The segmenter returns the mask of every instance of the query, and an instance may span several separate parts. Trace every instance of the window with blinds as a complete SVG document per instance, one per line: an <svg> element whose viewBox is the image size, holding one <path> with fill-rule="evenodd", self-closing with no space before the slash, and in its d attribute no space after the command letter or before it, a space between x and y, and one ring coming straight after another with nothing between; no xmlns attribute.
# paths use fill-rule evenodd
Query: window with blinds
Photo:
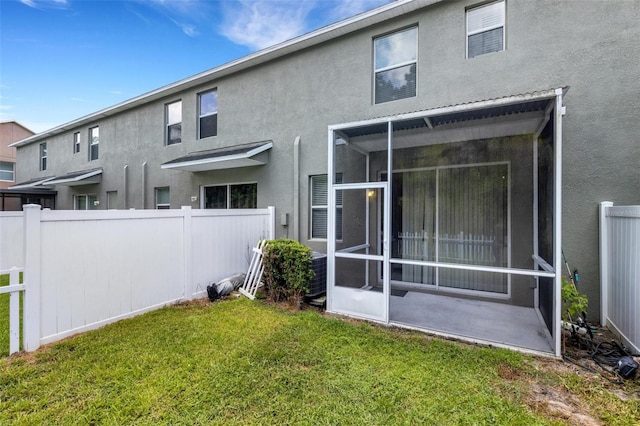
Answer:
<svg viewBox="0 0 640 426"><path fill-rule="evenodd" d="M310 176L310 186L311 192L310 196L311 202L311 225L310 227L312 239L327 239L328 209L328 182L327 175ZM342 240L342 191L337 191L336 200L336 240ZM342 173L336 173L336 184L342 183Z"/></svg>
<svg viewBox="0 0 640 426"><path fill-rule="evenodd" d="M501 51L504 50L505 40L505 1L498 1L467 10L466 14L467 34L467 58L471 58L488 53Z"/></svg>
<svg viewBox="0 0 640 426"><path fill-rule="evenodd" d="M374 96L376 104L412 97L416 96L417 44L418 27L413 27L404 30L374 39Z"/></svg>

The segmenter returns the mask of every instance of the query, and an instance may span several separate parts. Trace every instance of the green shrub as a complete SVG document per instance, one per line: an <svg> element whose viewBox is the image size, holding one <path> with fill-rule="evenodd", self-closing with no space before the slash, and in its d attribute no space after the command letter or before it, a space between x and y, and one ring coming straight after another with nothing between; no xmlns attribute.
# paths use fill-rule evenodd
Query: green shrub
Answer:
<svg viewBox="0 0 640 426"><path fill-rule="evenodd" d="M268 241L263 258L264 266L263 278L265 285L265 289L268 299L276 302L285 301L296 301L300 303L304 295L308 290L309 284L315 275L312 269L312 250L295 240L287 239Z"/></svg>
<svg viewBox="0 0 640 426"><path fill-rule="evenodd" d="M575 321L580 316L582 312L586 312L588 304L588 300L586 296L578 291L574 284L565 277L562 277L562 296L563 314L562 316L565 321Z"/></svg>

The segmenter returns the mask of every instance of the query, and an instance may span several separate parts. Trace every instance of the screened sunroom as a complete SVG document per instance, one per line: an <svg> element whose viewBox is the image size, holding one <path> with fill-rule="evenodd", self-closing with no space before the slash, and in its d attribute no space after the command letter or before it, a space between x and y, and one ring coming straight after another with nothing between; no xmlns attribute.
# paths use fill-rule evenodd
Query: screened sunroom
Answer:
<svg viewBox="0 0 640 426"><path fill-rule="evenodd" d="M556 356L560 355L560 245L561 201L562 89L506 97L363 121L330 126L328 159L329 195L328 245L327 310L332 312L478 342Z"/></svg>

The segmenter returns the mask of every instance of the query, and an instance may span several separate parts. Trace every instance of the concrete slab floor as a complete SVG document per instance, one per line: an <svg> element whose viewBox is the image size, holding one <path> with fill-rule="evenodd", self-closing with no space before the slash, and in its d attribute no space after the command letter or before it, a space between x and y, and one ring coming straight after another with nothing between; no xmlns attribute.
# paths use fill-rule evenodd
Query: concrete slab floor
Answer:
<svg viewBox="0 0 640 426"><path fill-rule="evenodd" d="M481 301L409 291L404 297L391 296L389 318L392 324L403 325L473 340L502 345L549 354L553 354L552 344L549 340L546 326L541 321L533 308Z"/></svg>

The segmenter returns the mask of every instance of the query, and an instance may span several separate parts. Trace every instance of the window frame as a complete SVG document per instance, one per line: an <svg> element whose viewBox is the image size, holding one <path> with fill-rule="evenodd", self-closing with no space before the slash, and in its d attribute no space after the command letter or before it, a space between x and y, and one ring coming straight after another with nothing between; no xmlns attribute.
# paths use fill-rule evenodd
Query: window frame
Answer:
<svg viewBox="0 0 640 426"><path fill-rule="evenodd" d="M75 154L80 152L81 140L81 135L79 131L73 133L73 153Z"/></svg>
<svg viewBox="0 0 640 426"><path fill-rule="evenodd" d="M98 198L96 194L74 194L73 197L73 209L80 211L96 210L99 203ZM79 206L79 200L84 197L85 201L85 208L83 209L78 208ZM93 209L88 207L93 206Z"/></svg>
<svg viewBox="0 0 640 426"><path fill-rule="evenodd" d="M166 103L165 106L165 128L164 132L165 146L177 145L182 143L182 127L183 117L182 98L174 101ZM179 103L179 121L170 121L170 107ZM171 128L179 124L180 132L180 137L175 140L171 139Z"/></svg>
<svg viewBox="0 0 640 426"><path fill-rule="evenodd" d="M495 53L506 50L506 0L496 0L469 7L465 11L465 59L471 59L491 53ZM471 36L487 32L498 28L502 28L502 49L495 51L485 52L469 57L469 38ZM502 21L500 25L496 24L479 29L472 32L469 31L469 14L475 11L479 11L480 10L496 4L502 4Z"/></svg>
<svg viewBox="0 0 640 426"><path fill-rule="evenodd" d="M171 197L170 186L164 186L162 187L158 187L154 188L154 199L155 209L170 209L170 203ZM168 199L169 199L167 203L160 203L159 200L159 192L165 190L167 191Z"/></svg>
<svg viewBox="0 0 640 426"><path fill-rule="evenodd" d="M373 87L373 105L379 105L399 100L405 99L416 98L418 91L418 76L419 34L419 28L418 24L414 24L388 33L373 37L372 46L373 51L372 58L373 62L372 63L373 77L372 81ZM415 91L413 95L400 98L377 101L376 82L377 74L412 65L415 67L416 82L415 85ZM376 66L377 59L378 55L376 45L378 41L409 31L415 31L415 59L407 61L404 61L378 68Z"/></svg>
<svg viewBox="0 0 640 426"><path fill-rule="evenodd" d="M200 207L202 209L221 210L235 210L241 208L235 207L231 207L231 187L235 186L246 185L254 185L255 187L256 198L255 201L255 207L244 207L244 209L257 209L258 202L257 198L258 190L258 181L250 181L248 182L239 182L220 184L214 184L202 185L200 191L200 198L201 200ZM213 188L216 187L226 187L225 202L225 207L223 208L206 207L206 188Z"/></svg>
<svg viewBox="0 0 640 426"><path fill-rule="evenodd" d="M116 209L117 209L117 195L118 191L106 191L106 201L107 205L106 206L107 210ZM114 204L116 205L111 205Z"/></svg>
<svg viewBox="0 0 640 426"><path fill-rule="evenodd" d="M325 236L315 236L313 232L313 214L314 210L319 211L325 211L327 214L327 222L328 220L328 174L321 174L317 175L309 175L309 233L309 240L326 241L327 239L327 228L324 231ZM325 200L325 204L313 204L315 187L314 182L319 178L324 178L326 182L326 187L327 199ZM343 233L343 221L338 222L338 217L342 218L343 204L337 202L343 200L342 191L339 191L340 195L336 197L336 238L337 241L342 241ZM336 173L336 184L339 184L343 182L343 173ZM337 214L340 210L340 215Z"/></svg>
<svg viewBox="0 0 640 426"><path fill-rule="evenodd" d="M94 161L99 159L99 146L100 140L99 125L95 126L89 128L88 133L88 161ZM95 159L94 156L94 149L95 151Z"/></svg>
<svg viewBox="0 0 640 426"><path fill-rule="evenodd" d="M14 182L15 180L15 162L5 161L0 161L0 181L7 182ZM3 173L4 174L9 174L10 172L10 175L11 179L6 179L2 178ZM11 168L11 170L4 169L3 171L2 166L3 165L9 165Z"/></svg>
<svg viewBox="0 0 640 426"><path fill-rule="evenodd" d="M217 136L218 132L218 125L217 121L218 111L218 88L214 88L209 90L198 93L197 100L198 98L198 120L197 124L198 132L198 139L203 139ZM215 93L216 101L216 108L215 112L210 113L202 114L202 96L212 93ZM212 135L202 136L202 119L207 118L216 115L216 121L215 130Z"/></svg>
<svg viewBox="0 0 640 426"><path fill-rule="evenodd" d="M39 167L40 171L44 171L47 170L47 142L44 142L39 144Z"/></svg>

